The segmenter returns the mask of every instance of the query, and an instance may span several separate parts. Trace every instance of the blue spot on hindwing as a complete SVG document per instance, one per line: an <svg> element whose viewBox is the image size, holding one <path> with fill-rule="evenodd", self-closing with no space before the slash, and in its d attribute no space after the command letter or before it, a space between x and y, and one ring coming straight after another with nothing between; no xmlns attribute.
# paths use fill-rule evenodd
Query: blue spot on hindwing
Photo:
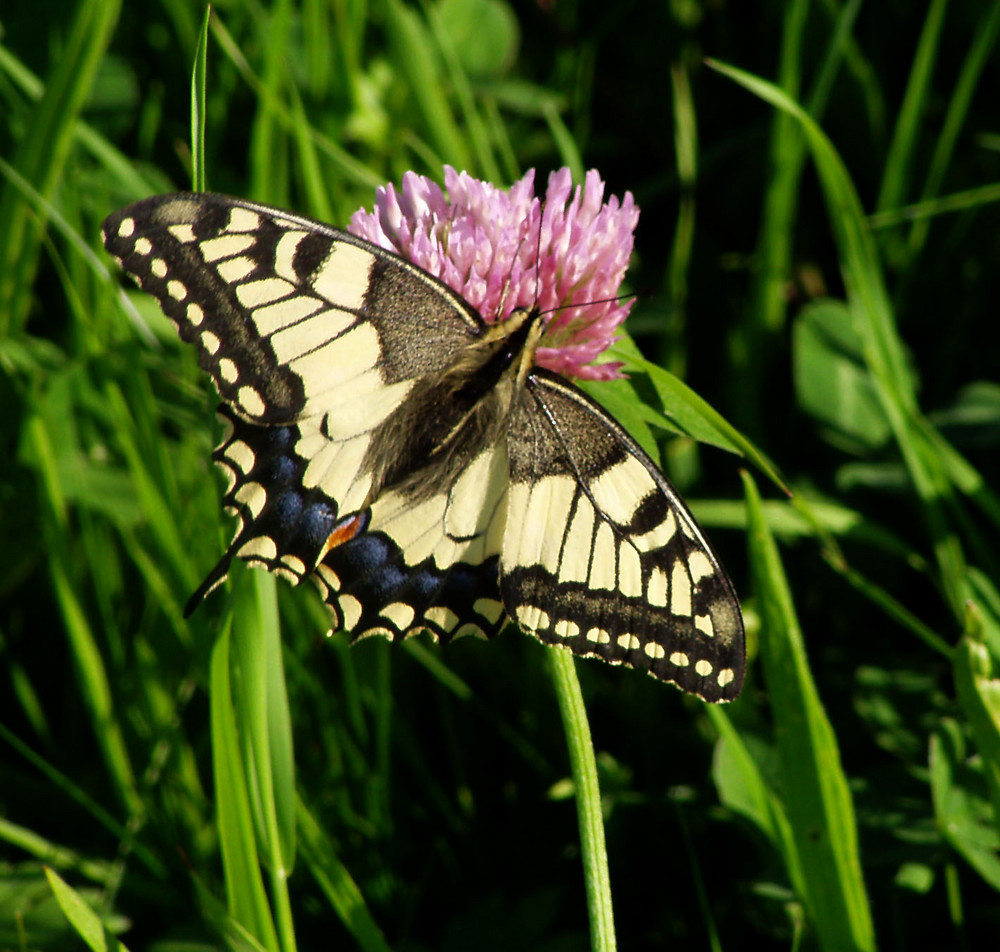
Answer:
<svg viewBox="0 0 1000 952"><path fill-rule="evenodd" d="M297 436L292 427L286 426L277 426L275 427L253 427L257 437L256 444L257 449L267 454L280 454L287 453L293 446Z"/></svg>
<svg viewBox="0 0 1000 952"><path fill-rule="evenodd" d="M274 502L272 515L283 533L293 533L301 518L303 510L303 501L299 493L289 491L281 494Z"/></svg>
<svg viewBox="0 0 1000 952"><path fill-rule="evenodd" d="M260 478L266 481L279 486L288 486L297 483L301 484L301 465L287 455L279 455L271 460Z"/></svg>
<svg viewBox="0 0 1000 952"><path fill-rule="evenodd" d="M409 577L402 562L401 554L397 546L381 534L363 533L338 548L355 583L350 587L365 605L380 605L395 600L398 593L406 584Z"/></svg>
<svg viewBox="0 0 1000 952"><path fill-rule="evenodd" d="M300 533L306 546L317 550L322 547L333 530L336 522L336 512L326 500L320 500L307 506L302 516Z"/></svg>
<svg viewBox="0 0 1000 952"><path fill-rule="evenodd" d="M413 571L409 580L409 588L417 604L428 603L442 586L443 576L437 569L427 568L422 568Z"/></svg>

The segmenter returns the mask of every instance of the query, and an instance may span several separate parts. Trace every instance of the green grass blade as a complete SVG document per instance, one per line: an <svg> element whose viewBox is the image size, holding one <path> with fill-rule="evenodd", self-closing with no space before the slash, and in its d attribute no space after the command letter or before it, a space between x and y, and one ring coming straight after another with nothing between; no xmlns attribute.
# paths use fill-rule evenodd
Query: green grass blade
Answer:
<svg viewBox="0 0 1000 952"><path fill-rule="evenodd" d="M920 196L923 202L938 195L950 165L963 128L984 71L990 63L1000 32L1000 4L989 4L986 8L967 55L964 59L958 81L952 94L941 130L935 139L935 147L925 183ZM915 261L924 245L929 228L929 220L919 219L913 224L908 241L910 260Z"/></svg>
<svg viewBox="0 0 1000 952"><path fill-rule="evenodd" d="M950 658L952 654L952 646L949 642L906 607L904 602L894 597L882 587L874 583L868 578L848 564L841 558L832 557L831 553L826 553L828 562L854 588L883 611L885 615L904 629L908 630L927 645L932 650L945 657Z"/></svg>
<svg viewBox="0 0 1000 952"><path fill-rule="evenodd" d="M227 57L249 88L272 108L286 131L295 132L297 128L297 118L294 112L286 108L283 103L276 99L273 92L254 72L235 39L224 26L220 18L213 16L210 26L216 40ZM373 189L384 183L384 177L369 166L359 161L330 137L313 130L310 134L317 148L336 170L344 176L347 181Z"/></svg>
<svg viewBox="0 0 1000 952"><path fill-rule="evenodd" d="M757 235L754 273L747 319L734 335L732 349L741 370L740 405L745 425L760 431L765 408L759 404L771 370L768 355L772 349L767 343L785 326L788 311L787 288L791 276L801 180L806 154L804 139L793 118L780 112L773 117L769 145L770 172L766 187L762 211L762 223ZM808 47L803 41L809 13L816 6L805 0L786 4L783 13L778 85L793 99L798 99L804 85L803 52ZM860 3L853 0L840 9L812 90L808 97L807 111L817 119L822 114L842 62L850 47L850 34Z"/></svg>
<svg viewBox="0 0 1000 952"><path fill-rule="evenodd" d="M842 47L845 76L837 88L844 89L847 80L852 80L857 89L866 128L871 130L877 142L885 128L887 111L882 85L883 79L862 45L861 41L853 36L849 28L836 40ZM863 0L855 4L853 0L845 5L839 0L821 0L821 4L830 19L835 25L835 33L840 34L842 29L853 25L854 19L863 6Z"/></svg>
<svg viewBox="0 0 1000 952"><path fill-rule="evenodd" d="M156 455L143 445L154 421L142 421L148 424L144 426L134 419L129 400L117 385L108 383L104 396L118 427L116 434L117 442L149 529L153 532L162 567L173 568L174 578L190 587L194 580L189 570L190 563L188 550L179 530L176 517L179 501L166 495L150 466L156 459Z"/></svg>
<svg viewBox="0 0 1000 952"><path fill-rule="evenodd" d="M254 117L249 151L251 195L284 206L289 204L288 184L290 180L289 141L278 114L286 111L284 92L290 82L286 53L293 44L291 31L293 14L289 0L278 0L267 8L259 8L257 15L263 63L260 80L264 92Z"/></svg>
<svg viewBox="0 0 1000 952"><path fill-rule="evenodd" d="M366 904L362 893L346 868L339 860L329 837L304 804L300 801L297 808L298 824L301 835L301 849L303 858L330 904L363 952L389 952L390 948Z"/></svg>
<svg viewBox="0 0 1000 952"><path fill-rule="evenodd" d="M78 120L74 124L74 132L78 144L97 160L110 174L112 178L124 192L136 195L142 195L156 190L151 180L160 178L156 172L151 174L138 168L136 164L117 149L85 122ZM29 99L38 102L45 94L45 87L41 80L9 51L0 46L0 73L10 78L17 89ZM5 162L4 167L5 175L9 174Z"/></svg>
<svg viewBox="0 0 1000 952"><path fill-rule="evenodd" d="M472 156L454 119L442 83L443 66L434 54L435 44L431 41L427 28L415 11L397 0L385 0L384 9L391 44L400 69L406 76L409 88L431 137L437 152L443 160L457 168L470 170L474 168Z"/></svg>
<svg viewBox="0 0 1000 952"><path fill-rule="evenodd" d="M205 160L205 136L208 32L212 10L211 5L206 5L201 27L199 31L191 82L191 130L192 152L192 190L201 192L207 188Z"/></svg>
<svg viewBox="0 0 1000 952"><path fill-rule="evenodd" d="M485 121L478 108L469 78L465 72L446 23L442 19L436 5L424 4L423 8L451 85L455 92L457 103L476 159L478 174L490 181L499 182L501 178L499 164L496 159ZM501 37L493 37L495 43L500 41Z"/></svg>
<svg viewBox="0 0 1000 952"><path fill-rule="evenodd" d="M541 98L540 107L543 118L546 123L562 164L570 168L573 181L580 182L584 181L586 171L580 149L573 135L564 122L554 99L548 95Z"/></svg>
<svg viewBox="0 0 1000 952"><path fill-rule="evenodd" d="M822 130L802 108L776 86L742 71L712 61L713 67L795 119L804 132L822 182L836 239L849 300L858 311L868 350L868 359L880 384L889 391L895 414L914 410L916 403L901 341L897 336L876 250L859 199L841 159Z"/></svg>
<svg viewBox="0 0 1000 952"><path fill-rule="evenodd" d="M71 557L67 547L67 524L66 493L61 485L52 435L40 416L28 421L28 432L35 463L47 488L46 501L50 507L45 533L48 542L51 583L63 620L66 637L91 719L94 734L109 770L115 778L117 793L131 814L139 814L143 809L135 785L135 775L114 706L110 679L97 637L71 578Z"/></svg>
<svg viewBox="0 0 1000 952"><path fill-rule="evenodd" d="M784 325L787 307L784 292L791 260L792 225L798 200L798 183L801 175L803 149L801 132L790 116L778 112L773 119L770 140L770 159L772 174L764 198L763 223L758 236L759 265L755 281L754 305L751 314L761 333L772 333ZM807 0L796 0L784 6L778 85L792 98L798 98L802 87L801 57L804 47L802 37L811 3ZM755 347L743 356L753 367Z"/></svg>
<svg viewBox="0 0 1000 952"><path fill-rule="evenodd" d="M72 850L45 839L35 832L0 817L0 841L44 864L64 870L69 869L92 882L105 887L117 877L112 864L105 862L97 862L89 860ZM3 736L3 726L0 724L0 736Z"/></svg>
<svg viewBox="0 0 1000 952"><path fill-rule="evenodd" d="M97 824L104 827L113 837L123 842L130 839L130 831L101 804L97 802L67 776L58 770L0 723L0 739L5 741L55 788L71 800ZM61 867L70 866L97 882L105 883L108 878L105 867L85 860L76 861L70 858L66 851L43 841L35 834L5 823L0 838L16 845L43 862ZM133 846L134 853L156 878L166 878L167 870L161 861L141 842Z"/></svg>
<svg viewBox="0 0 1000 952"><path fill-rule="evenodd" d="M1000 183L993 183L935 198L876 213L870 216L869 221L870 227L874 230L891 227L904 222L931 218L941 215L978 208L985 205L1000 203Z"/></svg>
<svg viewBox="0 0 1000 952"><path fill-rule="evenodd" d="M1000 529L1000 493L992 489L982 473L974 467L933 427L927 426L923 431L932 451L939 456L953 484L973 502L994 526Z"/></svg>
<svg viewBox="0 0 1000 952"><path fill-rule="evenodd" d="M196 893L205 918L224 940L230 952L269 952L268 948L253 935L247 927L233 917L229 910L211 892L202 880L196 876L193 880Z"/></svg>
<svg viewBox="0 0 1000 952"><path fill-rule="evenodd" d="M323 165L308 115L297 87L292 86L289 93L292 104L291 109L296 118L293 132L297 151L297 157L301 170L302 187L312 214L324 221L335 221L336 213L323 172Z"/></svg>
<svg viewBox="0 0 1000 952"><path fill-rule="evenodd" d="M676 224L671 248L666 290L670 297L671 314L660 345L660 365L678 377L684 377L686 362L685 345L689 276L693 249L696 214L695 190L698 171L698 146L696 113L688 71L678 64L671 69L671 85L674 122L674 150L680 189Z"/></svg>
<svg viewBox="0 0 1000 952"><path fill-rule="evenodd" d="M47 199L51 198L70 154L76 123L118 18L120 0L80 0L73 23L64 33L65 46L46 82L45 90L14 156L13 166L29 179L38 192ZM0 270L0 339L22 325L30 302L30 287L37 266L42 229L11 184L6 181L0 189L0 260L5 264Z"/></svg>
<svg viewBox="0 0 1000 952"><path fill-rule="evenodd" d="M871 232L857 194L842 161L823 131L795 102L773 85L741 71L714 62L714 67L768 102L796 118L805 133L821 181L837 243L848 300L875 388L925 514L944 586L953 611L960 615L968 595L966 569L960 544L943 511L943 498L949 493L949 483L937 455L929 451L920 433L921 427L913 381L896 325Z"/></svg>
<svg viewBox="0 0 1000 952"><path fill-rule="evenodd" d="M932 0L929 6L909 76L884 168L879 192L875 207L879 212L894 208L904 201L906 185L910 178L910 165L918 153L917 144L921 116L927 106L937 52L940 45L948 0Z"/></svg>
<svg viewBox="0 0 1000 952"><path fill-rule="evenodd" d="M217 808L219 835L229 914L270 952L277 952L280 948L260 870L253 819L236 719L234 715L230 671L230 628L228 624L216 640L212 653L210 675L211 725L215 795Z"/></svg>
<svg viewBox="0 0 1000 952"><path fill-rule="evenodd" d="M128 952L128 948L108 932L100 918L87 904L78 893L74 890L56 873L50 869L46 869L46 877L60 907L81 938L93 952Z"/></svg>
<svg viewBox="0 0 1000 952"><path fill-rule="evenodd" d="M290 719L283 668L274 576L259 572L241 572L235 590L234 617L235 660L239 676L235 713L244 738L243 759L258 838L258 848L270 875L272 900L282 951L289 952L296 947L287 882L294 866L295 834L294 758Z"/></svg>
<svg viewBox="0 0 1000 952"><path fill-rule="evenodd" d="M750 533L750 559L761 618L760 655L774 719L782 794L800 865L804 896L822 949L875 950L873 926L861 869L856 825L851 794L841 765L837 740L818 695L808 664L803 638L776 545L764 519L756 486L748 474L744 474Z"/></svg>
<svg viewBox="0 0 1000 952"><path fill-rule="evenodd" d="M853 47L852 36L855 22L865 0L848 0L835 14L835 25L820 68L812 89L806 101L808 113L817 119L823 115L831 93L835 87L842 64L849 58Z"/></svg>
<svg viewBox="0 0 1000 952"><path fill-rule="evenodd" d="M574 784L588 909L592 952L612 952L616 947L613 909L597 768L587 715L575 669L573 655L567 650L550 646L547 652L567 743L571 772Z"/></svg>

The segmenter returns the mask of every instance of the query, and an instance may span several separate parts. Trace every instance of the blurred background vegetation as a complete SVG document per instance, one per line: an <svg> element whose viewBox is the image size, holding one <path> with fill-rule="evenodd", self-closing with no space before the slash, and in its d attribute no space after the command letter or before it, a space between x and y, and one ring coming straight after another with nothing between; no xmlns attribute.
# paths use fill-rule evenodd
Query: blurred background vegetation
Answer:
<svg viewBox="0 0 1000 952"><path fill-rule="evenodd" d="M630 189L642 210L629 284L640 298L627 327L645 357L688 382L773 462L795 495L787 498L758 466L740 485L740 460L673 431L662 376L636 369L615 407L641 396L648 408L627 421L660 443L665 468L711 535L745 603L751 669L740 701L716 710L631 671L578 663L600 769L618 940L623 948L962 949L993 943L1000 927L1000 653L997 306L1000 241L999 5L990 0L599 3L592 0L286 0L231 3L215 5L204 72L205 169L209 188L288 207L339 225L409 168L440 179L444 162L505 185L528 169L598 168L614 195ZM99 247L100 220L127 201L191 185L191 80L205 7L191 0L50 0L6 4L0 17L0 949L81 949L84 912L65 914L78 896L132 949L294 948L576 950L590 941L566 748L544 650L518 633L441 649L420 638L401 648L330 637L317 594L243 573L186 621L180 608L229 539L208 455L219 434L210 386L153 302L129 290ZM711 69L706 56L776 85Z"/></svg>

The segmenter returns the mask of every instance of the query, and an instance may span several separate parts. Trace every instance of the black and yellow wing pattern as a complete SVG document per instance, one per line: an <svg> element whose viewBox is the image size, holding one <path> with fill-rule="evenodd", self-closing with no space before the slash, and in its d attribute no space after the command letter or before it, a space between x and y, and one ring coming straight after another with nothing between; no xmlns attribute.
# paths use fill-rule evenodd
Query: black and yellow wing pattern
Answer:
<svg viewBox="0 0 1000 952"><path fill-rule="evenodd" d="M221 396L226 435L212 456L229 475L224 503L239 519L233 543L188 604L189 611L226 576L233 557L246 560L293 579L314 578L332 613L335 627L359 638L378 633L397 640L423 630L444 641L463 634L494 635L509 618L544 642L638 668L713 702L736 697L744 678L744 637L740 608L733 587L687 508L651 460L608 413L562 376L533 365L544 318L527 309L491 325L444 283L403 258L338 229L276 209L220 195L179 193L145 199L114 214L104 222L105 246L193 344Z"/></svg>

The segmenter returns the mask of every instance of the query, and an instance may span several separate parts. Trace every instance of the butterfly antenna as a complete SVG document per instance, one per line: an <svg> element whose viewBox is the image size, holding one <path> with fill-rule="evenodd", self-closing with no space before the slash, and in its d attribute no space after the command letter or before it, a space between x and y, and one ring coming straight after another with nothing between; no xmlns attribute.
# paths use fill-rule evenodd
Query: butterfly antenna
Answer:
<svg viewBox="0 0 1000 952"><path fill-rule="evenodd" d="M571 308L582 308L605 304L621 303L630 299L638 299L641 295L637 293L623 293L612 297L560 304L547 310L538 312L540 316L552 314Z"/></svg>
<svg viewBox="0 0 1000 952"><path fill-rule="evenodd" d="M511 263L511 267L504 285L502 289L500 299L497 308L497 321L501 318L506 301L512 285L512 276L514 264L520 256L521 249L528 236L526 233L520 239L514 256ZM539 273L538 256L536 253L536 281L535 304L537 305L538 290L539 282ZM540 238L541 230L539 225L539 231L538 246L540 255Z"/></svg>
<svg viewBox="0 0 1000 952"><path fill-rule="evenodd" d="M540 200L540 210L537 237L536 241L535 278L535 291L533 304L533 308L537 311L540 291L540 255L542 231L545 209L545 201L544 198Z"/></svg>

